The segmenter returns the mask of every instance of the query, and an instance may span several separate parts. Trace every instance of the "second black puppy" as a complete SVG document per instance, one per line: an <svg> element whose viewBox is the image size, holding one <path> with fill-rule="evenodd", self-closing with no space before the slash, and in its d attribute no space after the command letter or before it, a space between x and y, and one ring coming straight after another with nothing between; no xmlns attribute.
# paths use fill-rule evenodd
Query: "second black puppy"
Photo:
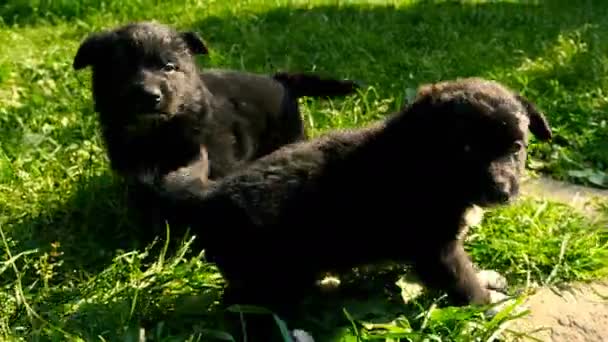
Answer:
<svg viewBox="0 0 608 342"><path fill-rule="evenodd" d="M414 102L385 121L364 129L330 133L321 138L284 147L200 191L186 187L163 194L175 202L177 208L198 230L206 255L216 262L228 283L227 302L262 305L286 315L304 290L314 287L317 273L327 270L344 270L360 264L388 260L411 263L422 282L430 287L446 291L456 304L487 304L491 302L490 285L484 285L477 276L459 235L465 227L465 212L473 205L484 207L509 203L519 192L519 176L524 168L529 130L541 141L550 140L552 133L546 120L530 101L495 82L477 78L471 78L421 86Z"/></svg>
<svg viewBox="0 0 608 342"><path fill-rule="evenodd" d="M200 147L204 146L208 154L209 170L208 175L212 180L222 177L246 162L253 160L286 144L300 140L306 137L297 101L300 96L337 96L353 93L357 87L354 82L320 78L314 75L279 73L272 77L250 73L224 70L199 71L193 56L208 53L205 44L195 32L178 32L165 25L152 22L139 22L125 25L114 29L92 34L83 41L74 58L73 66L76 70L92 66L92 91L112 169L135 180L140 174L152 171L163 175L200 158Z"/></svg>

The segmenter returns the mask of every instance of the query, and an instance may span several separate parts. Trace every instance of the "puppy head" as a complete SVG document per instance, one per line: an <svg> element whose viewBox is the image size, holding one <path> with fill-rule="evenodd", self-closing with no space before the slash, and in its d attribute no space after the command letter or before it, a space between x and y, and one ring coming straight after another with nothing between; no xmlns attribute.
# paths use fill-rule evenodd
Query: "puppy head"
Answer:
<svg viewBox="0 0 608 342"><path fill-rule="evenodd" d="M421 86L409 111L424 122L423 127L428 128L427 135L432 167L439 170L438 176L446 191L463 195L468 204L487 206L507 203L518 195L520 176L524 169L530 131L538 140L547 141L551 139L552 134L547 120L532 102L496 82L479 78L468 78Z"/></svg>
<svg viewBox="0 0 608 342"><path fill-rule="evenodd" d="M93 93L96 109L101 115L102 122L129 121L138 116L170 116L179 112L187 102L196 100L198 88L201 83L193 55L207 54L207 47L195 32L178 32L166 26L152 22L140 22L129 24L110 30L94 33L85 39L80 46L73 61L73 69L78 70L91 66L93 74Z"/></svg>

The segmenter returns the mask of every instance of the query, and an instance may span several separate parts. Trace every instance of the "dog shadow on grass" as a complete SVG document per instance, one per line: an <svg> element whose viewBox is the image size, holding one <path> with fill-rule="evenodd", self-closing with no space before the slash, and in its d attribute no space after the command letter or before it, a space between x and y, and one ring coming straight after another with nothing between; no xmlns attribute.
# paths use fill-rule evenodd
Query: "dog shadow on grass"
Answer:
<svg viewBox="0 0 608 342"><path fill-rule="evenodd" d="M101 335L107 340L123 340L130 337L137 337L142 330L150 340L158 341L173 340L192 340L214 341L227 340L224 336L239 336L241 327L239 321L247 325L252 313L239 317L238 313L229 313L218 308L217 303L221 291L209 291L193 295L185 295L166 300L155 309L147 312L137 312L130 318L132 299L126 298L106 304L84 303L61 328L75 333L84 338L94 339ZM393 285L398 274L393 270L376 272L371 275L359 275L349 284L343 284L340 290L333 293L324 293L314 292L294 307L296 320L288 328L303 329L315 335L317 341L344 341L352 339L354 325L358 329L362 329L362 324L377 324L377 332L393 322L396 317L406 317L409 327L416 330L421 329L424 319L422 312L437 300L434 294L424 294L411 303L404 304L398 288Z"/></svg>
<svg viewBox="0 0 608 342"><path fill-rule="evenodd" d="M140 225L135 211L128 207L128 190L126 184L108 171L98 176L83 176L70 188L66 200L44 204L36 215L28 215L11 225L11 234L20 237L17 252L35 249L44 252L54 251L62 254L63 268L95 273L107 266L115 255L117 250L122 251L141 249L154 238Z"/></svg>
<svg viewBox="0 0 608 342"><path fill-rule="evenodd" d="M8 229L12 255L16 255L33 250L38 251L27 256L41 261L29 261L28 271L24 270L19 280L24 286L35 288L43 297L30 299L30 306L48 322L47 330L59 339L66 338L63 331L90 340L96 340L101 336L109 340L139 337L139 327L151 328L156 335L196 331L202 320L216 326L220 324L214 306L221 293L221 282L217 279L215 270L190 259L196 258L199 251L187 250L183 258L185 262L177 266L154 269L163 252L166 256L165 263L173 263L183 244L182 237L169 226L170 242L165 250L166 227L159 225L149 225L136 209L130 207L130 187L119 177L106 170L100 175L83 175L72 186L62 201L55 200L45 205L34 215L29 214L11 223ZM31 264L53 270L49 290L42 290L41 277ZM169 319L169 324L158 324ZM18 259L17 266L23 268ZM67 285L58 287L51 284ZM196 275L198 270L204 275ZM182 278L188 278L185 284Z"/></svg>

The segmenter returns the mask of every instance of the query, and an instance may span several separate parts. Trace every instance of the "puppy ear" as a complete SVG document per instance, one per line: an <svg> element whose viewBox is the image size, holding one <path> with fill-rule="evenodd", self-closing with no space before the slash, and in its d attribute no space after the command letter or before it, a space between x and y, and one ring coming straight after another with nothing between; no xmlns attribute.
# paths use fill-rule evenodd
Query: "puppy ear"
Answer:
<svg viewBox="0 0 608 342"><path fill-rule="evenodd" d="M419 86L416 93L412 96L413 98L411 102L414 102L422 99L426 99L432 97L433 93L435 92L435 88L434 84L424 84Z"/></svg>
<svg viewBox="0 0 608 342"><path fill-rule="evenodd" d="M516 93L516 98L520 101L526 110L528 116L530 121L529 128L532 133L541 141L549 141L552 137L552 131L548 122L543 113L537 109L537 107L530 101L524 97Z"/></svg>
<svg viewBox="0 0 608 342"><path fill-rule="evenodd" d="M109 34L105 32L100 33L95 33L86 38L81 44L75 56L73 63L73 67L76 71L86 67L91 65L95 65L103 55L103 50L106 45L109 38Z"/></svg>
<svg viewBox="0 0 608 342"><path fill-rule="evenodd" d="M181 37L186 43L191 52L196 55L201 54L199 55L204 55L208 54L208 50L204 42L199 35L195 32L191 31L181 32L180 35Z"/></svg>

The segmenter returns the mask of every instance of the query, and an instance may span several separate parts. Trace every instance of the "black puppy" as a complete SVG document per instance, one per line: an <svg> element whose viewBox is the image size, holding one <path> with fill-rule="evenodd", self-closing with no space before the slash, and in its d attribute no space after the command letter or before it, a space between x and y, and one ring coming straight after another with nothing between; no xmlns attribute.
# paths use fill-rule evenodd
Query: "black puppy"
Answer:
<svg viewBox="0 0 608 342"><path fill-rule="evenodd" d="M518 195L519 178L524 168L529 130L541 141L548 141L552 135L549 124L533 103L496 82L477 78L468 78L420 86L415 101L385 121L366 128L330 133L320 138L287 146L212 184L202 191L184 186L164 187L163 195L173 200L177 209L200 233L201 247L206 249L206 255L216 262L228 283L226 301L266 306L286 316L303 291L314 286L316 276L320 271L348 269L359 264L387 260L411 263L422 282L429 287L446 291L455 304L486 304L491 302L491 284L485 285L478 278L460 240L467 209L474 205L483 207L506 204Z"/></svg>
<svg viewBox="0 0 608 342"><path fill-rule="evenodd" d="M307 138L298 106L298 98L303 96L330 97L354 93L358 86L355 82L347 80L324 79L312 74L278 73L272 76L226 70L210 70L201 72L195 62L195 55L207 54L207 47L195 32L179 32L167 26L152 22L139 22L92 34L83 41L74 58L73 66L76 70L92 66L92 91L112 169L124 176L130 185L130 206L136 209L144 226L162 224L166 220L171 221L171 214L153 192L142 187L138 180L142 174L153 172L159 175L167 175L195 161L205 160L209 165L190 186L204 187L207 178L218 179L243 165L283 146ZM201 146L205 152L204 156L200 154ZM171 180L180 179L168 175ZM173 226L180 224L175 220Z"/></svg>
<svg viewBox="0 0 608 342"><path fill-rule="evenodd" d="M321 78L315 75L281 73L271 76L225 70L213 70L200 73L193 56L207 54L207 47L195 32L178 32L167 26L152 22L139 22L92 34L83 41L76 54L73 65L76 70L92 66L92 91L112 168L123 175L137 177L140 173L152 170L164 174L198 159L200 147L204 145L209 157L209 177L213 179L224 176L243 163L255 159L289 143L304 139L306 136L297 101L300 96L337 96L353 93L357 87L356 82Z"/></svg>

